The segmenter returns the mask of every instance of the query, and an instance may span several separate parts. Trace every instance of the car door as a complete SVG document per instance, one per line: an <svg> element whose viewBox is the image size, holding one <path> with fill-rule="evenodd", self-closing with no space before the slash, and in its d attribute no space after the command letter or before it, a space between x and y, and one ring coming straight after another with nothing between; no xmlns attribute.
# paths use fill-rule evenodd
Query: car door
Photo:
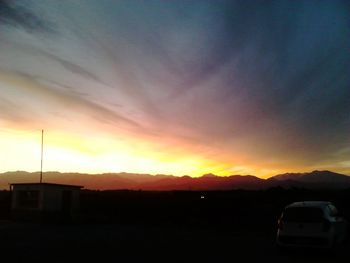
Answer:
<svg viewBox="0 0 350 263"><path fill-rule="evenodd" d="M341 215L338 210L334 205L330 204L327 208L330 217L330 221L331 221L334 227L334 233L337 241L340 242L344 241L347 235L347 220L343 217Z"/></svg>

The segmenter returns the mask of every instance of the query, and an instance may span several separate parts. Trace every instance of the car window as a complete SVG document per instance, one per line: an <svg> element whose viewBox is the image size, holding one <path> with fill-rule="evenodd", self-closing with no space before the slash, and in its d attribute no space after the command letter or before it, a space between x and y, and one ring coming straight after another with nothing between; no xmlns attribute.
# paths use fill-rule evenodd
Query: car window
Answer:
<svg viewBox="0 0 350 263"><path fill-rule="evenodd" d="M324 217L322 209L313 207L290 207L292 208L287 208L283 213L283 220L287 222L318 222L322 221Z"/></svg>

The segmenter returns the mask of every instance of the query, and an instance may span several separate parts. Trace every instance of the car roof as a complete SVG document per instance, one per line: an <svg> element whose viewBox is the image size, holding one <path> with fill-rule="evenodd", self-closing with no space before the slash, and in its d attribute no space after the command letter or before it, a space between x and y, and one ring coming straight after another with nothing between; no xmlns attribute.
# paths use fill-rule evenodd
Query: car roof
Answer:
<svg viewBox="0 0 350 263"><path fill-rule="evenodd" d="M299 207L312 207L323 208L329 205L332 205L332 203L327 201L302 201L300 202L295 202L287 206L286 208Z"/></svg>

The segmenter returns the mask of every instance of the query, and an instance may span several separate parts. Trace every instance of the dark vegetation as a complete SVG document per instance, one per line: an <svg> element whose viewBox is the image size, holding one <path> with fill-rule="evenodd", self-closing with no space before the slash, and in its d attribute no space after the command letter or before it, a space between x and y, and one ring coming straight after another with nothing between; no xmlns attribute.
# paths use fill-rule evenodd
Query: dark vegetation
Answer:
<svg viewBox="0 0 350 263"><path fill-rule="evenodd" d="M279 187L266 190L253 191L245 190L221 191L173 191L161 192L120 190L116 191L100 191L82 190L80 198L81 204L79 216L72 222L63 224L34 224L10 223L10 191L0 191L0 218L2 222L9 222L0 224L1 246L5 252L11 255L12 262L29 260L57 262L83 260L109 260L115 258L130 262L134 259L145 261L149 259L174 259L184 261L205 259L223 263L229 259L245 258L246 262L266 260L270 262L309 262L315 260L319 262L341 262L343 257L348 255L349 242L336 252L324 255L323 251L295 253L282 253L275 248L274 241L278 218L284 206L292 202L306 200L323 200L332 201L349 221L350 217L350 189L342 190L310 190L299 188L285 189ZM36 253L40 246L41 252Z"/></svg>
<svg viewBox="0 0 350 263"><path fill-rule="evenodd" d="M9 191L3 190L1 191L0 192L0 220L9 219L10 219L11 215L10 214L11 194Z"/></svg>
<svg viewBox="0 0 350 263"><path fill-rule="evenodd" d="M227 228L250 229L259 229L263 231L269 231L275 227L276 221L284 206L295 201L322 200L333 202L347 219L350 219L350 189L340 190L312 190L299 188L285 189L278 187L265 190L199 191L148 191L112 190L103 191L83 190L80 195L80 212L76 223L110 223L133 224L174 224L194 226L198 225L208 225ZM10 207L11 195L9 191L0 191L0 219L10 219Z"/></svg>
<svg viewBox="0 0 350 263"><path fill-rule="evenodd" d="M228 228L246 229L266 231L274 230L276 221L284 206L292 202L307 200L321 200L332 201L345 216L350 219L350 189L344 190L321 190L291 189L273 188L268 190L254 191L244 190L222 191L208 191L204 192L188 191L153 192L143 191L83 191L81 195L81 219L98 222L114 222L132 224L158 224L207 225Z"/></svg>

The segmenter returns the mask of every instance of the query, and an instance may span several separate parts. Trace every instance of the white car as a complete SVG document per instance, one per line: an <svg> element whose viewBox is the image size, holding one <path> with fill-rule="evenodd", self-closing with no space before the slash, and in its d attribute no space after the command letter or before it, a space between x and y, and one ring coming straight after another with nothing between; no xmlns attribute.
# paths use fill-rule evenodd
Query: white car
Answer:
<svg viewBox="0 0 350 263"><path fill-rule="evenodd" d="M281 216L278 221L277 241L277 245L284 247L306 246L309 247L325 247L330 248L345 241L347 234L347 221L339 215L337 208L331 202L317 201L306 201L304 202L296 202L286 206Z"/></svg>

